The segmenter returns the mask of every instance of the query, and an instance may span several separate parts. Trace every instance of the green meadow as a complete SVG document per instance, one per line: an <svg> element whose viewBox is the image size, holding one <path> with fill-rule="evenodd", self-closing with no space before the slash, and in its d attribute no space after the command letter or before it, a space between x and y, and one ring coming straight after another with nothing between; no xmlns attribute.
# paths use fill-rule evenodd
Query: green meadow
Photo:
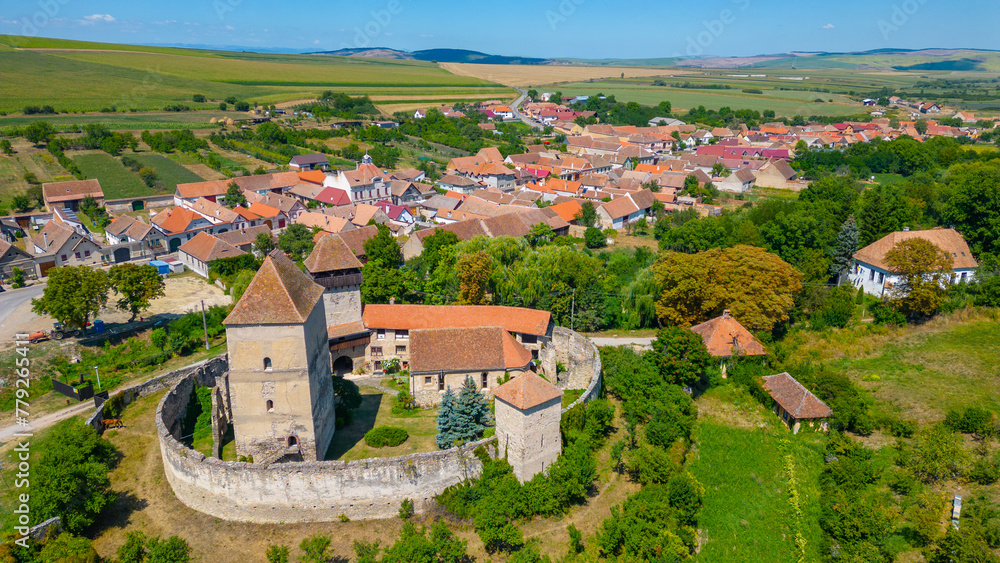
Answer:
<svg viewBox="0 0 1000 563"><path fill-rule="evenodd" d="M104 153L78 154L71 159L88 179L93 178L98 180L105 195L106 199L114 199L155 195L158 191L147 186L136 173L125 167L119 160Z"/></svg>

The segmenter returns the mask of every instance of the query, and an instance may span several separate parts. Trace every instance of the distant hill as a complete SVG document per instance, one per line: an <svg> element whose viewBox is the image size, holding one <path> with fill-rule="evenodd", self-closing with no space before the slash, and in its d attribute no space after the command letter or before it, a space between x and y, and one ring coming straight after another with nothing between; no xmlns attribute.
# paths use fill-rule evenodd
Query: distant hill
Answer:
<svg viewBox="0 0 1000 563"><path fill-rule="evenodd" d="M350 48L333 51L327 51L311 53L335 56L358 57L366 57L428 61L447 63L468 63L505 65L510 64L534 65L543 64L553 64L549 59L508 56L492 55L476 51L461 49L434 49L420 50L412 52L388 48Z"/></svg>
<svg viewBox="0 0 1000 563"><path fill-rule="evenodd" d="M1000 52L987 50L934 48L914 50L886 48L860 52L833 53L829 52L794 52L742 57L703 57L678 61L676 65L682 67L717 68L763 68L825 69L836 68L862 70L941 71L977 71L1000 72Z"/></svg>

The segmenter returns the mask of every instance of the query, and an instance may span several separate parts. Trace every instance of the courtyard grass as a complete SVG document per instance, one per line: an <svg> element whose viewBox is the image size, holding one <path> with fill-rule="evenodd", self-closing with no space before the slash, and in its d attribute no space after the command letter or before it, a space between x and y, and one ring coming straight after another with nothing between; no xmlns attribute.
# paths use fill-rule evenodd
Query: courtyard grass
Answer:
<svg viewBox="0 0 1000 563"><path fill-rule="evenodd" d="M361 387L362 403L354 412L353 420L350 425L337 429L327 452L326 459L349 461L370 458L385 458L424 452L437 451L436 440L437 428L436 423L437 409L421 409L405 414L393 414L392 409L395 398L371 387ZM403 444L394 447L374 448L367 445L364 440L364 434L376 426L392 426L404 428L410 436Z"/></svg>
<svg viewBox="0 0 1000 563"><path fill-rule="evenodd" d="M103 153L95 153L91 154L78 154L72 159L88 179L97 179L100 183L106 199L113 199L150 196L159 193L156 189L148 187L136 174L121 164L120 160Z"/></svg>
<svg viewBox="0 0 1000 563"><path fill-rule="evenodd" d="M822 535L819 523L821 516L819 478L823 463L823 434L807 431L794 436L765 409L743 394L743 408L752 411L753 423L733 423L713 414L700 417L694 432L695 452L688 468L705 488L702 510L699 515L699 539L702 547L695 561L735 563L766 560L778 563L800 561L794 541L797 526L806 540L805 561L820 561L819 545ZM797 489L801 499L802 519L796 524L789 501L791 486L786 462L789 455L794 464ZM708 395L741 393L726 387L709 391ZM726 395L719 403L732 404L733 398Z"/></svg>

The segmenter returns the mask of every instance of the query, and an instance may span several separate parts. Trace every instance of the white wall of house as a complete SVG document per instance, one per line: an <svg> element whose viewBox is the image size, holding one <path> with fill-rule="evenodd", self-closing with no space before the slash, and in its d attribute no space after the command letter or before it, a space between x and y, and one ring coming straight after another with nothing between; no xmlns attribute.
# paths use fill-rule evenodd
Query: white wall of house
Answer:
<svg viewBox="0 0 1000 563"><path fill-rule="evenodd" d="M208 265L204 262L187 253L188 252L178 251L177 255L180 262L203 277L208 278Z"/></svg>
<svg viewBox="0 0 1000 563"><path fill-rule="evenodd" d="M892 274L885 270L863 262L856 262L849 272L848 278L854 287L863 289L866 294L878 297L888 296L890 289L900 282L900 276ZM975 269L958 269L951 276L951 283L972 282L975 278Z"/></svg>

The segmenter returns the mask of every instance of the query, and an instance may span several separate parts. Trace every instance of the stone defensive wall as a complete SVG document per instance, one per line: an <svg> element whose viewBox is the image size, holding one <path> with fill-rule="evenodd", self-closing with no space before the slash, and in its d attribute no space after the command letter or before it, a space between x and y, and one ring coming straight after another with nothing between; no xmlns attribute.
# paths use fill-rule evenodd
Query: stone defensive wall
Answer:
<svg viewBox="0 0 1000 563"><path fill-rule="evenodd" d="M473 451L482 445L490 455L495 455L497 440L493 437L448 450L413 454L391 458L377 458L346 462L338 461L275 463L268 464L221 461L191 449L181 443L181 423L195 386L226 386L225 359L221 365L196 365L149 381L125 391L140 396L171 387L161 400L156 411L156 425L165 474L178 499L188 507L221 519L260 523L280 523L332 521L343 515L353 519L379 519L396 517L402 500L411 499L417 512L423 512L435 502L433 497L449 486L479 475L483 466ZM557 384L562 389L586 389L572 406L597 398L601 389L601 362L596 346L578 333L558 327L554 330L552 343L543 352L543 361L562 362L567 368ZM99 426L101 416L99 412L95 417Z"/></svg>

